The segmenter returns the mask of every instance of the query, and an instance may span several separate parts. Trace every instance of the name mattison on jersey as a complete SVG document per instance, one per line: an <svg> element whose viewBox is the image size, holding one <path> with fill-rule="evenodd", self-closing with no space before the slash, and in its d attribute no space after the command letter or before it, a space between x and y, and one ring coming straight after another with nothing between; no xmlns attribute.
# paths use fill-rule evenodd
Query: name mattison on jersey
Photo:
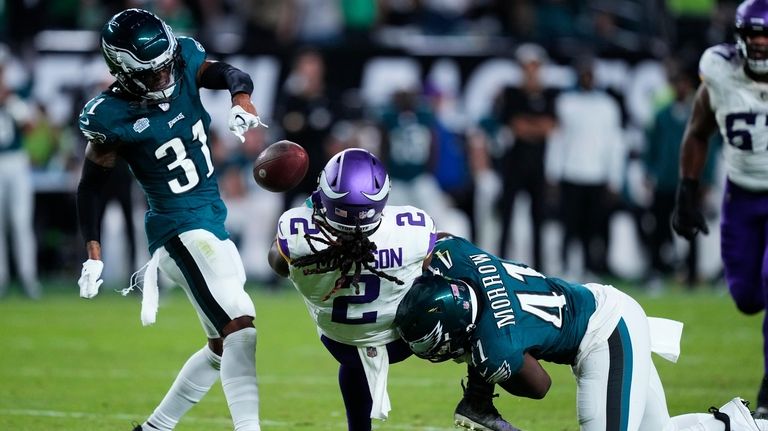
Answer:
<svg viewBox="0 0 768 431"><path fill-rule="evenodd" d="M403 247L396 247L398 248L377 249L374 253L374 260L372 266L376 269L381 270L393 268L398 268L403 266ZM318 263L315 269L321 269L329 266L325 263ZM304 274L314 273L314 270L304 269Z"/></svg>
<svg viewBox="0 0 768 431"><path fill-rule="evenodd" d="M477 268L477 270L481 275L481 281L491 309L493 310L493 314L496 321L497 328L501 328L508 325L515 325L515 313L498 269L491 261L490 257L486 254L470 255L470 258Z"/></svg>

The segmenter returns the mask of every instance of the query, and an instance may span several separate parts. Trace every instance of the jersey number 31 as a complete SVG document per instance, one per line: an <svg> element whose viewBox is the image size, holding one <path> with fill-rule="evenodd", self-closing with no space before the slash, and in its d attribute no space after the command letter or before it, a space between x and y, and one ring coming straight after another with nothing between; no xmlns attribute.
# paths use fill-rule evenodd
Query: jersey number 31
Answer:
<svg viewBox="0 0 768 431"><path fill-rule="evenodd" d="M180 178L176 178L168 182L171 191L176 194L180 194L192 189L199 183L200 179L194 161L188 157L185 145L181 138L174 138L159 146L155 152L155 157L159 160L168 157L171 151L176 158L166 166L169 171L180 168L184 177L184 182ZM214 169L211 159L210 151L207 145L207 137L202 119L196 122L192 128L193 140L201 144L200 149L205 159L207 166L206 178L212 176Z"/></svg>

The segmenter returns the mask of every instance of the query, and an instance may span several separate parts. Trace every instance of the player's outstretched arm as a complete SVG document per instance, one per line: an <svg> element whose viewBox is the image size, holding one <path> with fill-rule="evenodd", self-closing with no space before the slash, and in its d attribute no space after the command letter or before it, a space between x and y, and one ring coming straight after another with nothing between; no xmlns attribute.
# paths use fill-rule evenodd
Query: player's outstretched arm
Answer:
<svg viewBox="0 0 768 431"><path fill-rule="evenodd" d="M514 395L535 399L543 399L551 386L551 379L547 372L543 369L538 361L529 354L527 352L524 356L524 362L522 367L519 372L505 381L499 383L499 385L508 392Z"/></svg>
<svg viewBox="0 0 768 431"><path fill-rule="evenodd" d="M230 112L229 129L244 143L244 134L248 129L260 126L268 127L261 120L251 100L251 96L254 87L252 80L248 74L227 63L207 60L202 64L197 72L197 83L199 87L211 89L228 89L232 98L232 107Z"/></svg>
<svg viewBox="0 0 768 431"><path fill-rule="evenodd" d="M676 205L672 217L672 227L680 235L691 241L699 231L708 234L708 227L701 210L699 184L699 178L706 162L709 144L709 139L717 127L715 115L710 103L709 95L706 85L701 84L696 93L693 110L688 122L681 147L680 170L681 177L677 193Z"/></svg>
<svg viewBox="0 0 768 431"><path fill-rule="evenodd" d="M84 262L78 283L81 297L89 299L97 295L99 287L104 282L100 278L103 268L103 263L101 259L100 233L101 219L101 209L103 205L105 192L104 187L115 165L117 153L113 151L99 151L99 146L89 141L85 154L85 158L80 181L78 185L76 200L79 226L85 242L88 259Z"/></svg>

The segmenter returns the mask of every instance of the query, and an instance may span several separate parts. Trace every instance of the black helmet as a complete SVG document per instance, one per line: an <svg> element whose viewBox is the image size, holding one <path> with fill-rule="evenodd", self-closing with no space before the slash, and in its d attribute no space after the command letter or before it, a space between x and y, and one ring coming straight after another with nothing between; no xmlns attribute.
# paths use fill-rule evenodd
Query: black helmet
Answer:
<svg viewBox="0 0 768 431"><path fill-rule="evenodd" d="M411 288L398 307L394 323L397 331L416 356L435 362L439 362L460 357L465 353L470 334L475 328L474 322L477 312L477 301L471 287L464 281L426 273L415 279Z"/></svg>
<svg viewBox="0 0 768 431"><path fill-rule="evenodd" d="M101 49L109 69L123 88L132 94L146 99L161 100L171 98L181 75L183 67L179 43L168 25L152 13L141 9L127 9L115 15L104 25L101 35Z"/></svg>

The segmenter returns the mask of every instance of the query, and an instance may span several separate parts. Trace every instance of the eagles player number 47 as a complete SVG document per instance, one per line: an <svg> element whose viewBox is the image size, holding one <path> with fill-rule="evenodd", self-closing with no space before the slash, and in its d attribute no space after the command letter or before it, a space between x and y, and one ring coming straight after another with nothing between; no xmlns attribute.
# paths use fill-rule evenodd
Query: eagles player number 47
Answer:
<svg viewBox="0 0 768 431"><path fill-rule="evenodd" d="M159 161L168 156L169 151L173 152L176 158L167 167L169 171L178 168L182 169L186 178L185 185L178 179L170 180L168 184L172 192L176 194L183 193L193 188L199 183L199 179L194 162L188 158L185 146L183 142L180 138L173 138L156 149L155 156ZM210 177L213 173L214 169L211 159L210 151L207 146L207 138L202 120L198 120L192 127L193 139L201 143L201 150L205 158L208 170L206 177Z"/></svg>

